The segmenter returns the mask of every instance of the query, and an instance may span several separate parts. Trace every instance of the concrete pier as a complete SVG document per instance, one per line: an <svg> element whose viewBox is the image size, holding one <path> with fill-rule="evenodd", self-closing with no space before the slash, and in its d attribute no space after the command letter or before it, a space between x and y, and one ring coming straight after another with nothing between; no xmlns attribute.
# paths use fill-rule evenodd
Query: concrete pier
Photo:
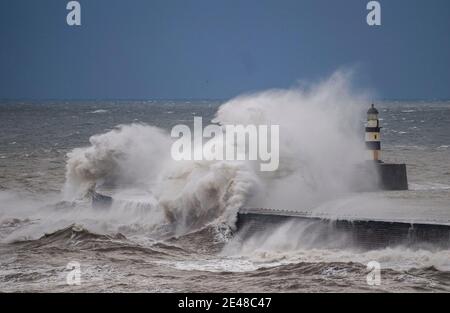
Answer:
<svg viewBox="0 0 450 313"><path fill-rule="evenodd" d="M238 215L237 227L238 231L237 235L245 239L259 233L267 234L268 230L274 232L278 228L291 223L291 228L297 230L292 232L292 238L299 235L299 240L303 240L309 245L319 248L334 248L355 247L365 249L374 249L399 246L404 246L414 248L430 248L434 247L446 249L450 248L450 222L446 224L400 221L390 221L355 219L348 217L343 217L339 219L323 216L314 216L309 213L280 210L248 208L240 211Z"/></svg>

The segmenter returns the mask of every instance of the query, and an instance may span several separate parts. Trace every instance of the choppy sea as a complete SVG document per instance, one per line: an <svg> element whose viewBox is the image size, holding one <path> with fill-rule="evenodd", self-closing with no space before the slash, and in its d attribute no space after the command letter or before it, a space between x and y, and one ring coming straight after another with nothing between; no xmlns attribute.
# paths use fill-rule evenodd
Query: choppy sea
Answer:
<svg viewBox="0 0 450 313"><path fill-rule="evenodd" d="M285 183L271 188L268 182L282 179L253 176L241 168L219 164L191 164L180 169L167 166L165 159L167 135L175 124L191 124L194 116L202 116L205 122L214 119L224 101L207 100L196 101L4 101L0 102L0 292L34 291L39 292L311 292L413 292L450 292L450 250L397 247L362 251L350 246L336 250L302 245L295 235L279 236L268 234L266 240L255 245L251 237L237 243L233 234L232 215L237 206L251 203L259 192L265 193L258 203L262 206L272 191L281 197L267 200L268 206L287 205L278 199L290 197L289 206L302 210L302 189L322 195L320 180L324 173L319 171L322 152L312 159L307 151L323 151L314 143L304 143L305 150L288 151L299 158L288 158L289 165L302 175L290 181L290 170L282 167ZM450 101L385 101L378 104L382 126L382 156L385 161L407 163L410 190L350 195L339 189L334 197L314 198L307 209L326 208L337 215L346 208L367 217L414 219L450 223ZM100 189L120 199L111 209L93 208L88 197L69 197L68 192L83 187L85 177L93 177ZM323 123L314 111L299 111L301 127L312 130L310 134L320 141L322 129L308 126L309 112L317 124ZM367 263L375 260L381 264L381 284L373 286L367 283ZM68 279L74 269L79 269L79 284L72 284ZM358 120L363 138L364 109ZM300 191L289 196L282 193L290 188ZM259 107L246 103L252 115ZM221 112L225 119L231 116L229 108ZM326 186L327 195L337 186ZM335 114L323 108L325 116ZM308 164L305 170L295 162ZM303 130L292 138L302 138ZM327 143L322 149L335 147ZM238 120L244 113L237 111Z"/></svg>

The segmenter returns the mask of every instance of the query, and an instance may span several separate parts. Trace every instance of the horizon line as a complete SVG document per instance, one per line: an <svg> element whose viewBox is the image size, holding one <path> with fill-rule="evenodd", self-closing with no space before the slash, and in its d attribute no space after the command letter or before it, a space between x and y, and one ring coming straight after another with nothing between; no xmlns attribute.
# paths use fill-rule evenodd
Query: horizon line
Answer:
<svg viewBox="0 0 450 313"><path fill-rule="evenodd" d="M102 101L227 101L232 99L236 97L226 98L183 98L178 98L0 98L0 102L21 101L29 102L34 101L74 101L72 102L87 101L99 102ZM443 101L450 101L450 98L380 98L378 99L373 99L368 102L399 101L432 101L436 102Z"/></svg>

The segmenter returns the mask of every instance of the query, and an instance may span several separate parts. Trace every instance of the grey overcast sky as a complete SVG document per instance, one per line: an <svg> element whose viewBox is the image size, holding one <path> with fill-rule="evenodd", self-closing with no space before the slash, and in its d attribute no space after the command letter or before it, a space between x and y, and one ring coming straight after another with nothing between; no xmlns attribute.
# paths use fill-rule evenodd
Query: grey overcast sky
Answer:
<svg viewBox="0 0 450 313"><path fill-rule="evenodd" d="M82 26L72 28L66 24L66 0L0 0L0 98L56 99L71 99L230 98L243 92L291 86L297 82L315 80L326 77L340 67L356 68L356 85L374 90L379 98L402 99L450 99L450 0L381 0L382 26L370 28L366 22L368 0L179 0L81 0Z"/></svg>

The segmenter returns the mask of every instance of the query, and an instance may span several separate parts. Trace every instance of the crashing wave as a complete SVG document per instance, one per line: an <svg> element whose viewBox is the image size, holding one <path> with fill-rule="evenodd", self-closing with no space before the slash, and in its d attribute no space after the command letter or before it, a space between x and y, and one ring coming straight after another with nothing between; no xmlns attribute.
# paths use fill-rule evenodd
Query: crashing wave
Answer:
<svg viewBox="0 0 450 313"><path fill-rule="evenodd" d="M214 220L234 227L237 210L246 205L287 207L304 209L333 198L350 189L355 165L365 157L359 129L359 116L364 102L363 95L356 95L352 92L347 73L337 72L329 79L316 85L286 90L272 90L238 97L225 103L219 108L214 121L222 125L235 124L280 125L280 169L272 173L261 173L253 163L245 161L175 161L169 156L172 139L165 130L142 124L121 125L109 132L90 137L90 147L73 149L68 155L65 191L66 200L83 197L95 185L109 189L114 197L124 187L144 191L149 195L147 200L152 210L161 211L165 220L155 220L155 223L177 224L176 233L181 234L200 228Z"/></svg>

